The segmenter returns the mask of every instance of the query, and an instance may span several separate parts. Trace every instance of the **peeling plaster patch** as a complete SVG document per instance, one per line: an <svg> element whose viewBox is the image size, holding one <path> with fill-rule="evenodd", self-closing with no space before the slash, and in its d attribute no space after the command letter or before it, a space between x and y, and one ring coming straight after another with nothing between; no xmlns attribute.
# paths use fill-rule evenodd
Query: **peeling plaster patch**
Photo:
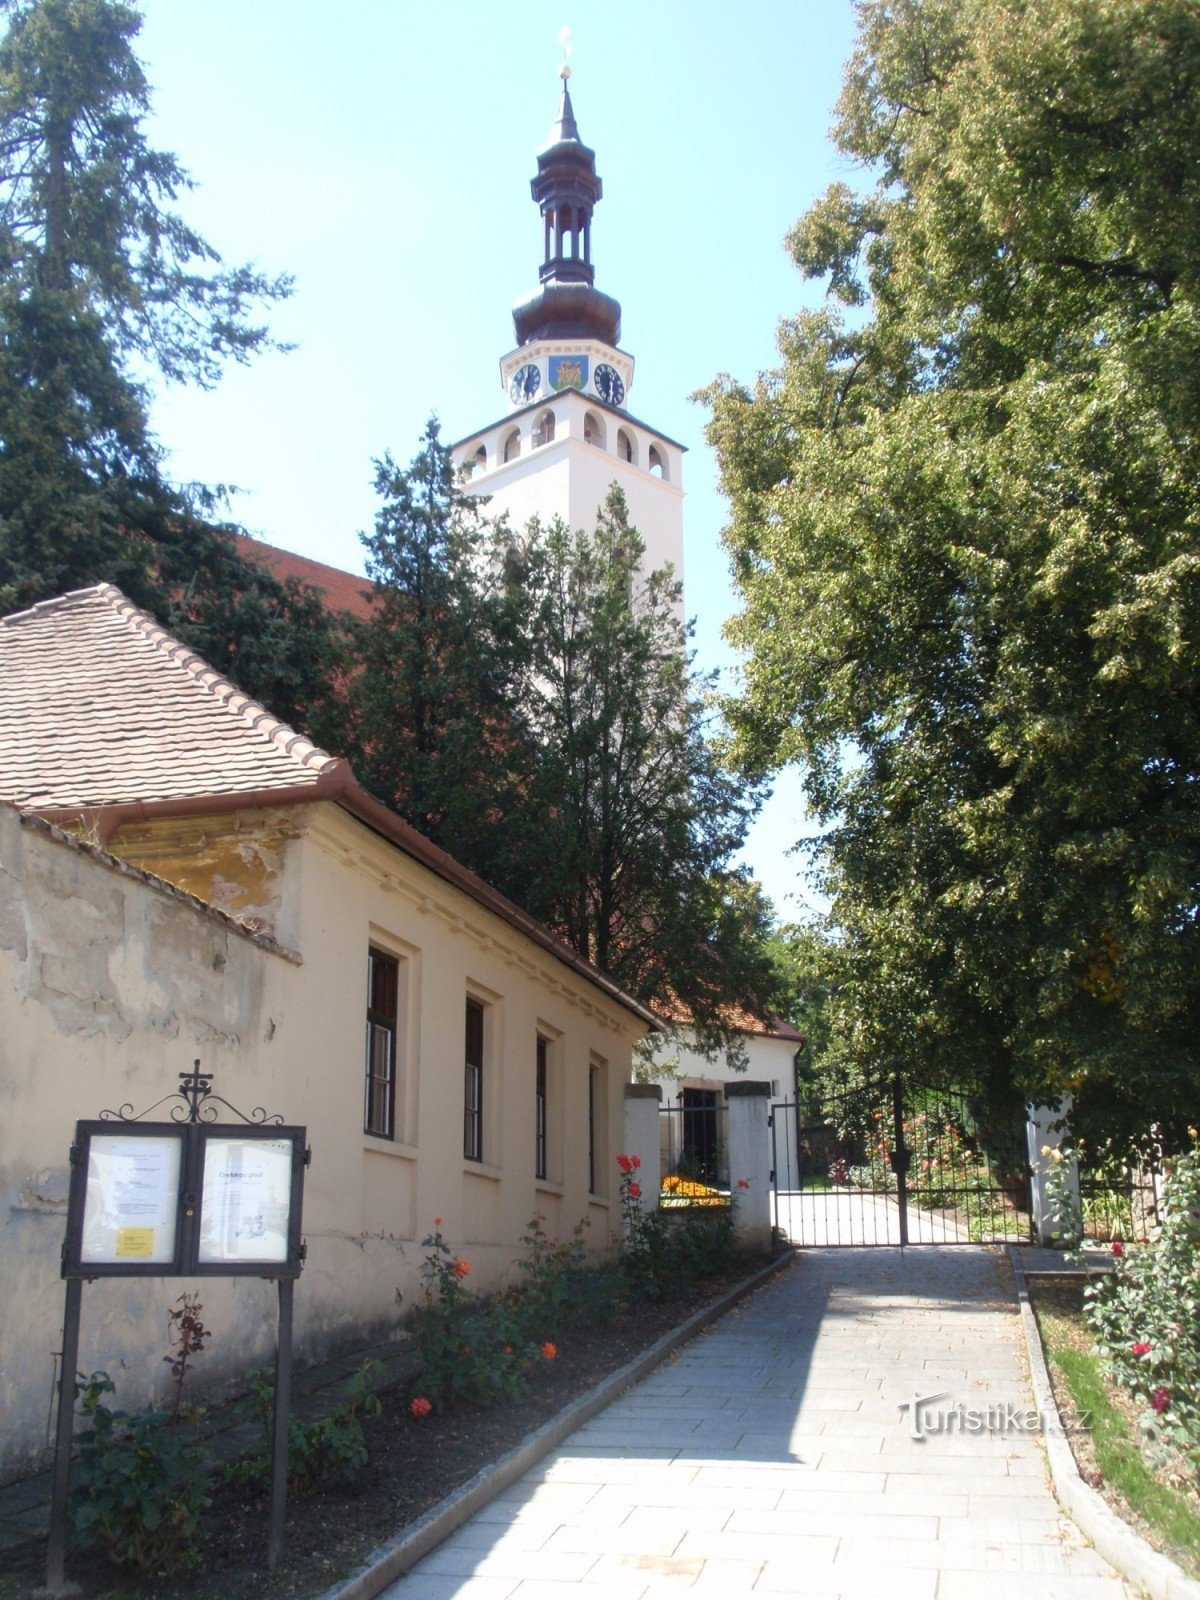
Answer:
<svg viewBox="0 0 1200 1600"><path fill-rule="evenodd" d="M201 1044L236 1050L244 1039L260 1032L264 974L261 953L225 920L195 904L128 877L119 864L78 847L65 849L52 834L21 833L17 813L0 812L0 843L4 845L5 867L0 873L0 909L4 914L6 975L22 996L44 1008L59 1035L126 1040L138 1029L172 1041L184 1033Z"/></svg>
<svg viewBox="0 0 1200 1600"><path fill-rule="evenodd" d="M69 1172L65 1169L44 1169L31 1175L22 1187L13 1203L12 1210L48 1213L55 1215L66 1214L69 1190Z"/></svg>
<svg viewBox="0 0 1200 1600"><path fill-rule="evenodd" d="M257 932L272 934L283 905L277 889L290 843L301 833L301 819L282 809L246 816L240 813L222 817L172 818L124 825L115 835L111 847L125 859L168 880Z"/></svg>

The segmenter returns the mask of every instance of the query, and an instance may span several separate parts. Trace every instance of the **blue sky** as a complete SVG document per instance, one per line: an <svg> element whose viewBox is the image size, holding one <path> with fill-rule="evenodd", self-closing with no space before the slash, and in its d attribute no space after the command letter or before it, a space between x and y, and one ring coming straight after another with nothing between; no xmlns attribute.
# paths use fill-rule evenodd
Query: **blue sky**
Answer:
<svg viewBox="0 0 1200 1600"><path fill-rule="evenodd" d="M165 390L155 398L153 418L176 478L238 485L231 513L259 537L339 566L361 570L359 534L374 518L371 459L386 450L406 463L431 411L454 439L504 412L497 361L513 344L510 305L535 284L542 237L528 182L557 107L560 29L571 28L574 109L605 185L592 230L598 285L623 303L622 344L638 361L630 410L687 444L685 582L700 666L735 667L720 627L735 605L719 535L726 516L694 391L725 370L746 381L775 364L776 322L820 296L793 268L781 244L787 228L832 179L856 177L826 137L854 27L850 0L685 4L596 0L586 9L534 0L440 6L400 0L207 0L203 7L147 0L139 50L155 93L151 138L177 155L198 183L180 207L225 258L295 275L295 295L271 317L274 331L297 348L231 371L214 391ZM783 917L797 918L815 901L787 848L807 829L798 779L785 773L745 853Z"/></svg>

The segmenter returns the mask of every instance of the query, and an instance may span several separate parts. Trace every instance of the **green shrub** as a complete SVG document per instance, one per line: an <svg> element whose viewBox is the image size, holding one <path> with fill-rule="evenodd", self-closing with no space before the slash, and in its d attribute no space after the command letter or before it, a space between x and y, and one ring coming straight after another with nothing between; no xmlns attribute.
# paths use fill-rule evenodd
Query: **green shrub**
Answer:
<svg viewBox="0 0 1200 1600"><path fill-rule="evenodd" d="M115 1565L133 1565L145 1573L169 1566L189 1543L209 1502L204 1457L192 1432L180 1432L176 1417L152 1409L130 1414L110 1409L102 1399L116 1390L106 1372L95 1372L76 1388L88 1425L79 1437L70 1519L75 1535L84 1545L99 1538Z"/></svg>
<svg viewBox="0 0 1200 1600"><path fill-rule="evenodd" d="M339 1481L352 1481L367 1466L370 1458L363 1423L365 1416L380 1414L381 1404L374 1390L374 1378L380 1370L380 1362L369 1357L347 1383L342 1401L323 1416L306 1420L292 1411L288 1426L288 1486L301 1497ZM231 1476L244 1483L261 1484L270 1477L274 1408L274 1378L268 1370L253 1374L244 1410L260 1427L261 1442L258 1448L234 1467Z"/></svg>
<svg viewBox="0 0 1200 1600"><path fill-rule="evenodd" d="M637 1176L641 1163L637 1156L618 1155L624 1235L620 1261L622 1275L631 1292L653 1301L682 1292L697 1278L716 1270L729 1259L733 1244L733 1205L700 1205L647 1212L643 1207L641 1186Z"/></svg>
<svg viewBox="0 0 1200 1600"><path fill-rule="evenodd" d="M590 1276L583 1271L586 1255L584 1236L587 1224L581 1220L567 1243L551 1241L544 1231L544 1217L535 1214L522 1237L527 1253L518 1263L523 1273L523 1281L512 1301L526 1338L542 1340L560 1333L565 1324L578 1314L581 1283Z"/></svg>
<svg viewBox="0 0 1200 1600"><path fill-rule="evenodd" d="M528 1332L528 1319L516 1294L481 1305L472 1301L463 1284L470 1270L468 1262L453 1254L440 1231L440 1219L435 1219L434 1231L422 1241L426 1253L420 1270L424 1283L423 1303L412 1318L413 1349L421 1364L422 1395L439 1409L458 1404L487 1406L519 1399L527 1388L529 1372L539 1353ZM550 1260L551 1249L544 1244L538 1247L540 1285L545 1292L560 1274Z"/></svg>

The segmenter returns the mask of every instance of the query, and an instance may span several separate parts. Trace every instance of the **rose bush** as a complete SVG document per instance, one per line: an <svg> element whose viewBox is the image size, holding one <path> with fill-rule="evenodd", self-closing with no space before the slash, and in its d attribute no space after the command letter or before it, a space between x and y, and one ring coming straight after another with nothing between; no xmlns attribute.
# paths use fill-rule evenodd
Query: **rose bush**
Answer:
<svg viewBox="0 0 1200 1600"><path fill-rule="evenodd" d="M1114 1251L1112 1270L1092 1282L1087 1291L1087 1319L1116 1380L1145 1403L1141 1421L1149 1441L1164 1439L1178 1447L1190 1463L1194 1477L1200 1472L1200 1168L1200 1149L1194 1147L1174 1163L1163 1192L1161 1224L1147 1245Z"/></svg>

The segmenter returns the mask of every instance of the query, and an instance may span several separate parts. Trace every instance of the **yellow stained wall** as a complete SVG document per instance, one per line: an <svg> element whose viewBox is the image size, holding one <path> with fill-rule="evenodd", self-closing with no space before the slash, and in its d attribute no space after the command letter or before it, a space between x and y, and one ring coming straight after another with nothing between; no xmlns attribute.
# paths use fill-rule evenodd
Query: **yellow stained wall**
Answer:
<svg viewBox="0 0 1200 1600"><path fill-rule="evenodd" d="M310 1358L394 1331L419 1294L420 1242L439 1216L446 1239L471 1262L470 1287L496 1288L522 1253L520 1236L536 1211L560 1238L585 1218L593 1250L608 1250L619 1228L614 1165L638 1019L527 939L329 803L275 815L204 819L203 859L191 883L219 861L222 883L251 838L253 863L275 851L270 870L248 881L299 956L299 963L137 876L122 872L0 809L0 1227L0 1472L13 1473L40 1460L63 1302L58 1264L65 1220L68 1153L75 1122L128 1102L138 1112L177 1086L177 1075L199 1056L217 1091L245 1111L261 1105L307 1127L313 1158L306 1180L304 1231L310 1249L296 1299L298 1351ZM162 1383L167 1311L185 1282L106 1280L85 1287L80 1366L112 1373L123 1406L142 1405ZM362 1133L367 951L372 940L401 957L402 997L397 1141ZM218 1389L269 1358L275 1329L274 1290L260 1281L206 1279L198 1287L214 1337L196 1372ZM485 1162L463 1160L464 1015L467 992L486 1003ZM551 1182L534 1179L534 1087L537 1032L551 1039ZM600 1060L607 1064L598 1143L605 1147L597 1197L588 1194L588 1073ZM187 867L186 830L171 822L156 843L151 824L138 824L139 859Z"/></svg>

